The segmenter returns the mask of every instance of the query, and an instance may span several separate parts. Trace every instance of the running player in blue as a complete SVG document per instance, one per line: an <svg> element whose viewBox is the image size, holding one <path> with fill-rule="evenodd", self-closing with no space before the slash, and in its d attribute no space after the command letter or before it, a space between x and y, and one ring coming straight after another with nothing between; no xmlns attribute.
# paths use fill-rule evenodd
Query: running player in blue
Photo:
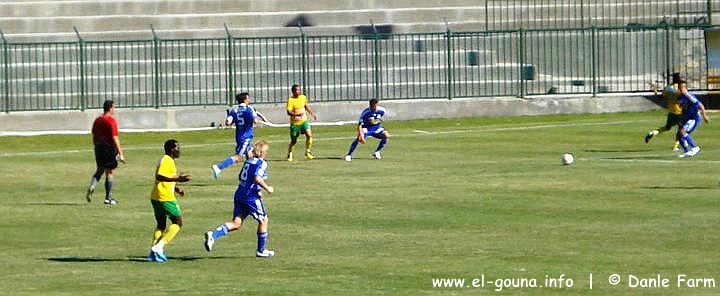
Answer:
<svg viewBox="0 0 720 296"><path fill-rule="evenodd" d="M252 216L258 222L257 235L258 243L256 253L256 257L270 257L274 256L274 251L268 250L265 247L268 237L268 218L266 210L262 201L261 188L269 193L274 193L274 188L266 183L268 163L264 160L268 152L269 145L266 141L262 140L255 144L253 150L254 156L244 162L243 167L239 176L239 184L234 196L234 201L233 220L219 225L215 230L208 231L205 235L205 247L208 252L212 250L215 240L235 230L240 229L248 215Z"/></svg>
<svg viewBox="0 0 720 296"><path fill-rule="evenodd" d="M378 99L371 99L369 102L369 107L363 110L359 119L357 127L357 138L353 141L345 158L349 163L352 159L352 154L359 143L364 144L367 137L371 136L381 140L372 156L378 160L382 159L381 151L388 141L390 135L381 125L383 117L386 113L386 109L378 104L379 103Z"/></svg>
<svg viewBox="0 0 720 296"><path fill-rule="evenodd" d="M229 157L217 164L211 165L211 172L214 179L218 179L222 170L240 161L243 155L249 160L253 156L251 152L254 127L257 122L259 117L254 108L250 106L250 95L244 92L236 95L237 105L228 110L226 121L226 125L234 124L236 127L235 137L236 141L236 154Z"/></svg>
<svg viewBox="0 0 720 296"><path fill-rule="evenodd" d="M692 157L696 155L700 152L700 147L695 143L690 134L700 125L701 118L705 123L709 123L709 119L705 112L705 108L701 101L699 100L687 90L687 84L684 80L679 83L679 90L680 94L679 98L679 102L683 107L683 118L680 124L681 128L678 132L678 139L685 152L678 157Z"/></svg>

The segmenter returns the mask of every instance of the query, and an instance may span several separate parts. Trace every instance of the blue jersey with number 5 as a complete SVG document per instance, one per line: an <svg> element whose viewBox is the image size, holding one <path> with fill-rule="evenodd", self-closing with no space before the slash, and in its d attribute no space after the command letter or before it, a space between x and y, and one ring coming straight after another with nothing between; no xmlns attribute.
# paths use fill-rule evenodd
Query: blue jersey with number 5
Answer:
<svg viewBox="0 0 720 296"><path fill-rule="evenodd" d="M259 198L259 192L261 188L257 183L255 177L259 176L264 179L268 178L266 174L268 166L267 161L254 157L245 161L239 175L239 184L235 194L235 200L249 200Z"/></svg>
<svg viewBox="0 0 720 296"><path fill-rule="evenodd" d="M236 127L236 142L239 143L243 141L244 139L253 137L254 126L254 122L256 118L256 112L252 107L245 104L241 104L230 109L228 113L228 118L231 118Z"/></svg>

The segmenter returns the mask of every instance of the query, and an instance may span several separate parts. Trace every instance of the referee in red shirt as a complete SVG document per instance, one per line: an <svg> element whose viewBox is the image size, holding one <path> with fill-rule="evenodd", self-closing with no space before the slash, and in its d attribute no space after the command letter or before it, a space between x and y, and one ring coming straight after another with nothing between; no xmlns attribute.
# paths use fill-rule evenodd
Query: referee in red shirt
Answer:
<svg viewBox="0 0 720 296"><path fill-rule="evenodd" d="M118 160L124 163L125 159L120 144L117 123L112 115L115 109L113 100L106 100L103 105L104 114L96 118L93 124L92 131L95 156L97 169L93 175L86 196L87 201L91 202L96 185L104 173L106 175L105 184L105 198L104 203L108 205L116 205L118 201L112 198L113 173L118 164Z"/></svg>

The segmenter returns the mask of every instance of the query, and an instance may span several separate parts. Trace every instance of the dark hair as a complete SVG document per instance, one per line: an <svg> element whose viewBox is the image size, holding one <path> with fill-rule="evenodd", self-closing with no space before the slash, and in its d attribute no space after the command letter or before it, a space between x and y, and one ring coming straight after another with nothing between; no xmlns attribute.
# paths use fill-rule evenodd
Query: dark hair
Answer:
<svg viewBox="0 0 720 296"><path fill-rule="evenodd" d="M297 84L293 84L291 87L291 91L293 91L298 88L299 88L301 87Z"/></svg>
<svg viewBox="0 0 720 296"><path fill-rule="evenodd" d="M249 93L245 92L243 92L236 95L235 98L238 103L242 103L249 95Z"/></svg>
<svg viewBox="0 0 720 296"><path fill-rule="evenodd" d="M374 98L370 100L369 101L369 105L371 106L376 104L380 101L378 99Z"/></svg>
<svg viewBox="0 0 720 296"><path fill-rule="evenodd" d="M164 149L166 154L169 154L172 149L177 146L178 142L178 141L174 139L170 139L164 142Z"/></svg>
<svg viewBox="0 0 720 296"><path fill-rule="evenodd" d="M114 105L114 101L112 100L105 100L103 104L103 108L104 112L108 112Z"/></svg>
<svg viewBox="0 0 720 296"><path fill-rule="evenodd" d="M682 80L681 76L679 72L674 72L676 73L672 73L671 78L672 76L672 82L675 83L680 83Z"/></svg>

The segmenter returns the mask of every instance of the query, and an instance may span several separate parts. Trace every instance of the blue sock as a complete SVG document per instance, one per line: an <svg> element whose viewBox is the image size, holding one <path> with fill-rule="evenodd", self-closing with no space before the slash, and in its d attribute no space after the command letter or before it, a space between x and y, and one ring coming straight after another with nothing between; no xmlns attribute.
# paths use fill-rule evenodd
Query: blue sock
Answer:
<svg viewBox="0 0 720 296"><path fill-rule="evenodd" d="M386 144L388 140L386 139L381 139L377 147L376 152L381 151L384 147Z"/></svg>
<svg viewBox="0 0 720 296"><path fill-rule="evenodd" d="M105 185L106 194L105 199L109 199L112 198L112 192L111 194L113 183L113 178L108 176L106 176Z"/></svg>
<svg viewBox="0 0 720 296"><path fill-rule="evenodd" d="M263 232L261 233L257 233L258 241L258 247L257 251L260 252L264 251L268 236L268 234L267 232Z"/></svg>
<svg viewBox="0 0 720 296"><path fill-rule="evenodd" d="M688 146L687 138L687 134L686 134L682 136L680 140L680 144L684 151L687 152L690 150Z"/></svg>
<svg viewBox="0 0 720 296"><path fill-rule="evenodd" d="M347 155L352 155L352 154L356 148L358 144L358 140L356 138L351 144L348 152Z"/></svg>
<svg viewBox="0 0 720 296"><path fill-rule="evenodd" d="M212 233L212 238L215 239L216 239L223 236L228 234L229 233L229 229L228 228L225 224L222 224L216 228Z"/></svg>
<svg viewBox="0 0 720 296"><path fill-rule="evenodd" d="M234 164L235 162L234 158L232 156L230 157L229 157L220 163L218 164L218 168L222 169L221 170L230 166Z"/></svg>
<svg viewBox="0 0 720 296"><path fill-rule="evenodd" d="M696 147L697 146L693 139L690 135L691 134L687 134L685 135L687 143L692 149L692 147Z"/></svg>

